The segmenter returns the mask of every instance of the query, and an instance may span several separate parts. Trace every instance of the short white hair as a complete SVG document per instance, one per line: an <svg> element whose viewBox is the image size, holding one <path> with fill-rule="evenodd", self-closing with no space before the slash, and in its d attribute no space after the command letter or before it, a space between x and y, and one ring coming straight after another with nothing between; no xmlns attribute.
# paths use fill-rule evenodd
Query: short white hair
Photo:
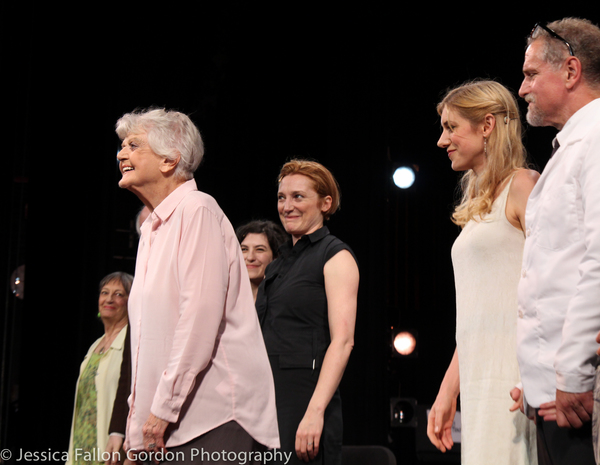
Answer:
<svg viewBox="0 0 600 465"><path fill-rule="evenodd" d="M193 178L193 174L201 163L204 153L204 145L199 130L188 116L182 113L160 108L136 111L123 115L116 123L116 133L122 141L129 135L145 132L151 149L154 153L169 160L176 160L179 156L179 161L174 172L174 176L188 180Z"/></svg>

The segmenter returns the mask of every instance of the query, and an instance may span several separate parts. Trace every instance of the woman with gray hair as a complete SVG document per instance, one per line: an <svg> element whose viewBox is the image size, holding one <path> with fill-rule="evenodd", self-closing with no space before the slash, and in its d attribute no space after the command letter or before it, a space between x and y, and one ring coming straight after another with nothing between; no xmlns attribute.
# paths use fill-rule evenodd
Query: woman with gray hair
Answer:
<svg viewBox="0 0 600 465"><path fill-rule="evenodd" d="M109 426L115 402L122 364L127 357L128 298L133 279L132 275L122 272L114 272L104 277L99 284L98 315L104 325L104 334L91 345L81 365L76 387L75 402L69 446L69 458L67 465L86 462L103 463L105 455L116 456L120 451L122 440L119 436L112 436L109 443ZM94 457L94 461L87 458Z"/></svg>
<svg viewBox="0 0 600 465"><path fill-rule="evenodd" d="M216 452L210 456L211 461L227 461L227 457L216 460L219 452L224 450L232 454L259 451L262 445L271 448L279 447L273 380L255 309L246 267L233 227L213 198L197 189L193 174L201 162L204 150L201 135L189 117L179 112L155 109L126 114L118 121L116 131L123 143L118 157L122 177L118 185L135 193L151 212L142 225L136 265L136 278L132 289L129 309L130 315L132 355L132 390L125 444L127 451L137 451L138 460L148 461L176 457L179 463L193 462L194 451Z"/></svg>

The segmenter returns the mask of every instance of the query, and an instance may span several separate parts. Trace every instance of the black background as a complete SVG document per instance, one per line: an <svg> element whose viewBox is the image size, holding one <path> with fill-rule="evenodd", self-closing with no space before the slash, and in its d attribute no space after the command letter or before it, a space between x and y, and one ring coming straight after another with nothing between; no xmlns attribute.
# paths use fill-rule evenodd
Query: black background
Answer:
<svg viewBox="0 0 600 465"><path fill-rule="evenodd" d="M5 79L4 90L2 274L5 284L15 267L26 263L26 298L17 300L3 284L3 399L2 447L58 451L67 450L75 384L79 365L90 344L103 332L96 316L97 284L102 276L118 269L133 272L136 236L131 224L141 203L132 193L118 189L116 119L137 107L163 106L190 114L205 138L206 156L196 176L199 188L215 197L235 227L255 217L276 220L276 176L281 165L292 156L315 158L332 170L342 188L342 208L328 223L333 233L352 246L360 262L361 280L355 349L342 384L346 444L383 444L410 456L412 440L389 428L389 399L400 395L430 406L454 348L454 289L450 249L459 230L449 220L459 174L452 171L444 151L435 146L440 133L435 105L446 89L473 78L494 78L516 92L520 85L525 38L535 23L573 15L600 21L597 6L540 8L512 2L473 7L451 3L361 2L353 5L318 2L218 2L140 4L132 8L104 2L76 8L44 3L2 7L2 73ZM391 328L414 328L419 336L418 357L407 360L392 359L389 345ZM533 164L541 170L547 160L553 130L526 128L525 141ZM416 183L410 190L400 191L391 184L391 170L403 162L418 168Z"/></svg>

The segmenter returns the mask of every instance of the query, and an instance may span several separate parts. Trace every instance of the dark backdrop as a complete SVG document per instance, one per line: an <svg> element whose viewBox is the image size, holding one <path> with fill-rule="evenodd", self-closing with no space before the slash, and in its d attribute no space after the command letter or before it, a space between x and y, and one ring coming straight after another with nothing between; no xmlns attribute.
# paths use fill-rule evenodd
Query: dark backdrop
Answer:
<svg viewBox="0 0 600 465"><path fill-rule="evenodd" d="M27 264L25 299L15 298L8 285L3 284L2 447L60 451L67 449L75 383L80 363L91 342L103 332L96 318L98 279L117 269L133 272L136 238L132 221L141 204L133 194L118 189L116 119L136 107L163 106L189 113L206 139L206 157L196 176L200 189L214 196L235 226L256 217L277 220L275 193L278 168L291 156L315 158L331 169L342 187L342 208L329 223L333 233L351 245L360 261L361 279L355 349L342 384L347 444L386 444L398 451L398 433L389 429L389 397L413 397L422 405L431 405L454 348L454 291L450 249L459 230L449 221L458 174L451 171L445 152L435 146L440 133L435 105L445 89L475 77L493 78L518 91L525 37L536 22L574 15L600 21L596 7L531 9L506 2L482 11L426 3L400 7L394 2L362 2L353 6L306 2L273 3L223 1L198 3L193 7L176 2L128 9L120 5L100 4L75 11L52 4L3 7L2 73L9 81L4 85L3 256L3 283L18 266ZM406 327L419 331L418 357L407 361L390 358L390 328ZM543 169L553 133L544 129L526 130L526 142L533 164ZM402 192L391 185L391 171L402 162L418 168L416 184Z"/></svg>

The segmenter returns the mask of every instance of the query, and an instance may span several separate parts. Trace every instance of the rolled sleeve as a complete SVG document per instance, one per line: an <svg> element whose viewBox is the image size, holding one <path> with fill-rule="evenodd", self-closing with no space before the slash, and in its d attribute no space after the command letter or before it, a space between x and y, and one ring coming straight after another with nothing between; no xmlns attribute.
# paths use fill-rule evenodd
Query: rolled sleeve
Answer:
<svg viewBox="0 0 600 465"><path fill-rule="evenodd" d="M574 393L592 391L597 362L595 337L600 329L600 98L582 108L574 114L556 136L557 148L529 196L526 215L527 233L524 250L522 276L519 285L519 307L517 331L517 350L524 391L528 403L535 408L556 398L556 390Z"/></svg>
<svg viewBox="0 0 600 465"><path fill-rule="evenodd" d="M562 334L562 341L556 356L555 367L557 378L557 388L567 392L585 392L593 389L597 358L596 353L597 345L595 339L600 327L600 127L595 136L585 140L581 149L584 154L581 168L579 208L577 214L581 227L581 235L583 250L578 266L579 278L575 292L569 303Z"/></svg>

